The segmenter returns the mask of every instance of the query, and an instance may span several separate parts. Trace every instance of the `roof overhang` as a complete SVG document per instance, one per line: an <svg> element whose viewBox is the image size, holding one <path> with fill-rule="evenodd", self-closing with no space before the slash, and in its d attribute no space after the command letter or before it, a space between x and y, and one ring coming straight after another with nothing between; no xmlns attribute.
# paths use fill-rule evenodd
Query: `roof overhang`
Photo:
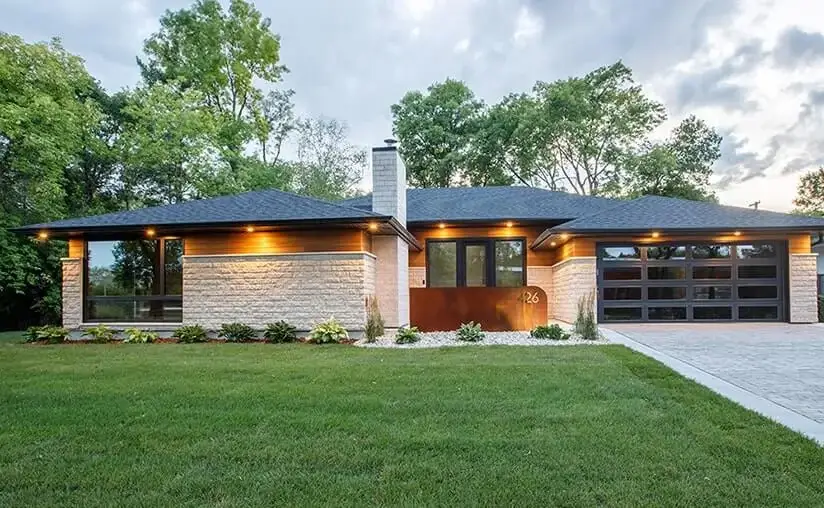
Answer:
<svg viewBox="0 0 824 508"><path fill-rule="evenodd" d="M809 226L795 226L791 227L762 227L720 228L716 227L710 228L693 228L671 229L664 228L634 229L566 230L562 227L556 227L547 229L533 241L530 248L537 249L546 244L554 242L560 244L571 238L578 237L611 236L650 236L652 232L666 236L690 236L714 234L733 235L737 232L744 234L782 234L795 233L822 234L818 228Z"/></svg>
<svg viewBox="0 0 824 508"><path fill-rule="evenodd" d="M377 215L369 218L309 219L274 221L229 222L206 223L146 224L85 226L51 226L47 224L16 227L9 230L17 234L35 236L45 232L50 238L63 239L86 237L105 239L111 239L127 237L143 237L148 229L152 229L155 236L175 236L198 233L224 233L241 231L251 227L258 231L279 231L336 228L362 228L378 234L390 234L398 236L416 250L422 250L421 245L409 231L393 217Z"/></svg>

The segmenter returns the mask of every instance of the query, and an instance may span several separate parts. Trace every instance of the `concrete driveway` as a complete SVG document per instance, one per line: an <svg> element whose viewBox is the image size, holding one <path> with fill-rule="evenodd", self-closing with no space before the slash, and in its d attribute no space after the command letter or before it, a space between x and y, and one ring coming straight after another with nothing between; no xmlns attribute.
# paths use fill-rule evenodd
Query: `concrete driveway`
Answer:
<svg viewBox="0 0 824 508"><path fill-rule="evenodd" d="M691 324L638 324L610 325L605 331L607 337L655 358L683 374L744 405L824 443L824 325L764 324Z"/></svg>

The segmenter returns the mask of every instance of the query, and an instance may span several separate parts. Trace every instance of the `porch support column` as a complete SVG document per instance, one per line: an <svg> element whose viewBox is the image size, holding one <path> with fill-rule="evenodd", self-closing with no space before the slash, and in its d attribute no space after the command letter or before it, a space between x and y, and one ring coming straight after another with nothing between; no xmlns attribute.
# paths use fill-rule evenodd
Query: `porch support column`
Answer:
<svg viewBox="0 0 824 508"><path fill-rule="evenodd" d="M789 306L791 323L812 323L818 321L817 306L817 253L791 253L789 257Z"/></svg>
<svg viewBox="0 0 824 508"><path fill-rule="evenodd" d="M64 328L71 329L78 328L82 323L83 294L82 296L83 277L82 274L83 258L62 258L62 324Z"/></svg>

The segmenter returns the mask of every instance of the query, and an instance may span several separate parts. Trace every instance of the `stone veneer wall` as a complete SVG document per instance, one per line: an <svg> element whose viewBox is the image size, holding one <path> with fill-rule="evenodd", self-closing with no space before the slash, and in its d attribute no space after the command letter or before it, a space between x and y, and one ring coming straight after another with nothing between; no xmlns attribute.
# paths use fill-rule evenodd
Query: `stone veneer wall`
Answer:
<svg viewBox="0 0 824 508"><path fill-rule="evenodd" d="M550 315L555 319L571 323L575 321L577 309L578 300L589 292L597 290L596 257L573 257L555 264L552 268L552 298L550 306L552 310Z"/></svg>
<svg viewBox="0 0 824 508"><path fill-rule="evenodd" d="M426 288L426 267L408 267L409 275L409 288Z"/></svg>
<svg viewBox="0 0 824 508"><path fill-rule="evenodd" d="M261 329L267 323L283 319L301 330L308 330L315 324L334 317L351 331L362 330L366 319L365 299L375 293L375 256L362 252L335 252L256 255L221 255L183 256L183 324L201 324L208 328L217 328L223 323L238 321Z"/></svg>
<svg viewBox="0 0 824 508"><path fill-rule="evenodd" d="M381 313L387 328L396 328L409 325L409 303L408 246L401 238L394 236L372 236L372 249L377 258L375 274L378 282L375 291Z"/></svg>
<svg viewBox="0 0 824 508"><path fill-rule="evenodd" d="M550 320L554 318L553 312L554 310L553 299L553 268L549 266L527 266L527 286L538 286L545 291L547 298L547 315Z"/></svg>
<svg viewBox="0 0 824 508"><path fill-rule="evenodd" d="M789 254L789 291L790 323L810 323L818 321L817 304L817 253L804 253L802 254Z"/></svg>
<svg viewBox="0 0 824 508"><path fill-rule="evenodd" d="M61 258L62 266L62 326L70 329L79 327L82 323L82 308L83 302L82 289L83 283L82 270L83 262L82 258Z"/></svg>

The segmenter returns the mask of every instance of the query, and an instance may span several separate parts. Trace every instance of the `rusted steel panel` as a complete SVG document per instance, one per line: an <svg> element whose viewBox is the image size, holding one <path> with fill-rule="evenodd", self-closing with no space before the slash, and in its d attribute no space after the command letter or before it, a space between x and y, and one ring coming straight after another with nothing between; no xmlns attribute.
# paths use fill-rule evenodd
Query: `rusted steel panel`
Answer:
<svg viewBox="0 0 824 508"><path fill-rule="evenodd" d="M547 314L548 310L546 293L540 287L529 286L516 288L477 287L433 288L410 288L410 313L411 323L423 331L456 330L462 323L473 321L481 324L484 330L495 331L529 330L538 325L547 323Z"/></svg>

